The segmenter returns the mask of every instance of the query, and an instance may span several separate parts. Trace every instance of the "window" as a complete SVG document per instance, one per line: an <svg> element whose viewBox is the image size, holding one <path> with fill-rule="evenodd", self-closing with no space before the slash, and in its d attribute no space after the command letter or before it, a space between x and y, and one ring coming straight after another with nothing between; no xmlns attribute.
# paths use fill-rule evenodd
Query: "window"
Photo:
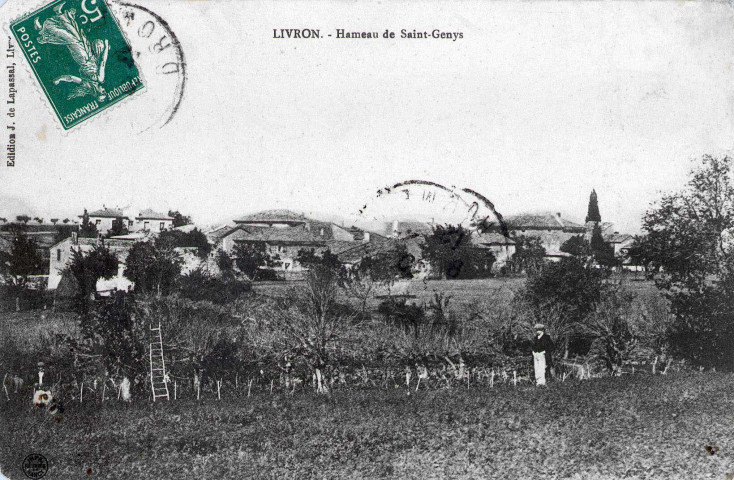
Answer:
<svg viewBox="0 0 734 480"><path fill-rule="evenodd" d="M61 261L61 249L57 249L57 261Z"/></svg>
<svg viewBox="0 0 734 480"><path fill-rule="evenodd" d="M165 229L165 222L160 222L160 225L159 230L162 231Z"/></svg>
<svg viewBox="0 0 734 480"><path fill-rule="evenodd" d="M150 222L146 221L144 223L144 230L149 230L149 223Z"/></svg>
<svg viewBox="0 0 734 480"><path fill-rule="evenodd" d="M131 228L133 227L133 222L134 224L133 220L129 220L128 223L128 227Z"/></svg>
<svg viewBox="0 0 734 480"><path fill-rule="evenodd" d="M95 225L98 226L101 224L101 219L96 219L95 221Z"/></svg>

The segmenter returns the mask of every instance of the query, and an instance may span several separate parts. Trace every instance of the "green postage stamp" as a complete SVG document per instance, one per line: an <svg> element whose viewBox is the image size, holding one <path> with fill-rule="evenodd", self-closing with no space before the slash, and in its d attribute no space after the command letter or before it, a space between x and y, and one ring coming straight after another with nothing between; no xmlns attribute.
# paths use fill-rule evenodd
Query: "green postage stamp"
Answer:
<svg viewBox="0 0 734 480"><path fill-rule="evenodd" d="M139 72L133 60L130 47L117 21L104 0L57 0L11 23L11 29L45 94L62 124L63 128L67 130L101 112L144 88Z"/></svg>

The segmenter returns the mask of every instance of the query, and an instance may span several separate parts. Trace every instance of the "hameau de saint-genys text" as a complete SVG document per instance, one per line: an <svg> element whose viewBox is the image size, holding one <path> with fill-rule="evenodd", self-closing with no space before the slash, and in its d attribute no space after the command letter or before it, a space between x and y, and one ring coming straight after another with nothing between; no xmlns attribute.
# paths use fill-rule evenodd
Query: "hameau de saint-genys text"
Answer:
<svg viewBox="0 0 734 480"><path fill-rule="evenodd" d="M378 31L362 31L339 28L332 32L326 33L322 33L321 29L305 28L281 28L279 29L273 29L273 38L278 39L318 39L328 37L339 39L446 39L454 41L464 38L463 32L446 31L439 29L426 30L408 29L402 29L398 32L387 29L382 32Z"/></svg>

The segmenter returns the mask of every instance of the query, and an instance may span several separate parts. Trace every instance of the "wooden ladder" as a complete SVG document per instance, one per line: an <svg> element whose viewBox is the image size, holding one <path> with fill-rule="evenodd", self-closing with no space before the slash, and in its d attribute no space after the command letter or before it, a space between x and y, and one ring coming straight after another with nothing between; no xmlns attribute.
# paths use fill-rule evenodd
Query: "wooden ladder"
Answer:
<svg viewBox="0 0 734 480"><path fill-rule="evenodd" d="M159 322L157 327L150 326L150 346L149 350L150 356L151 385L154 403L157 399L164 398L170 401L168 387L168 377L166 373L163 348L161 327Z"/></svg>

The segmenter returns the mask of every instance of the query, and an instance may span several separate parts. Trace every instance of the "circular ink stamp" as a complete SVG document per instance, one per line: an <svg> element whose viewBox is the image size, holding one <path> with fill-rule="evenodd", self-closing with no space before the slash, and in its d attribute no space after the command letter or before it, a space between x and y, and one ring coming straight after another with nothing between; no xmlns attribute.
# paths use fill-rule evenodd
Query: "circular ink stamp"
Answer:
<svg viewBox="0 0 734 480"><path fill-rule="evenodd" d="M146 95L140 97L132 108L137 112L144 112L144 115L129 115L136 119L134 127L139 133L163 128L174 119L183 101L187 79L187 64L181 43L167 22L158 14L147 7L120 0L112 0L109 5L118 19L131 47L132 57L142 72L146 86Z"/></svg>
<svg viewBox="0 0 734 480"><path fill-rule="evenodd" d="M378 189L375 196L370 202L359 209L358 218L367 222L381 221L393 222L394 230L385 232L397 237L411 233L407 227L401 229L400 220L417 228L418 222L430 226L445 224L460 225L478 234L495 231L506 236L508 231L502 216L490 199L473 189L453 186L448 187L435 182L420 180L409 180Z"/></svg>
<svg viewBox="0 0 734 480"><path fill-rule="evenodd" d="M39 479L45 476L48 471L49 464L46 458L40 454L30 454L23 460L22 469L27 477L33 479Z"/></svg>
<svg viewBox="0 0 734 480"><path fill-rule="evenodd" d="M515 243L510 236L502 215L488 197L472 189L453 186L448 187L435 182L423 180L409 180L378 189L375 196L361 208L353 220L356 227L379 234L374 236L375 250L383 245L400 245L401 251L407 251L413 259L412 279L444 278L448 279L483 278L492 275L506 266L514 253ZM444 255L448 260L437 261L432 253L445 248L451 248L457 255Z"/></svg>

